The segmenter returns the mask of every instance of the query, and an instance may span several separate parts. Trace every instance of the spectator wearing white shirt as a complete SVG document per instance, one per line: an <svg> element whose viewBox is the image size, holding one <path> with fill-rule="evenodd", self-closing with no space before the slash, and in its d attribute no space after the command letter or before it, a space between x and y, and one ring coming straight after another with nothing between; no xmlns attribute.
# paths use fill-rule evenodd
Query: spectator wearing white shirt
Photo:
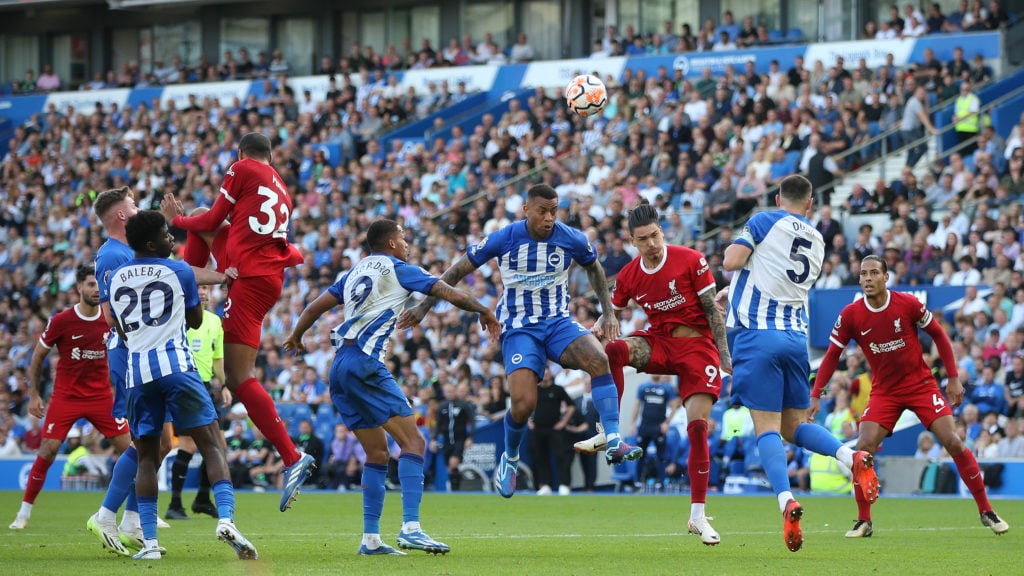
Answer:
<svg viewBox="0 0 1024 576"><path fill-rule="evenodd" d="M537 58L536 54L531 45L527 43L527 36L525 32L520 32L517 37L517 43L511 47L510 58L512 64L519 63L528 62Z"/></svg>
<svg viewBox="0 0 1024 576"><path fill-rule="evenodd" d="M593 156L594 163L590 168L587 175L586 182L595 187L599 186L601 181L610 178L612 173L612 168L608 165L606 160L603 155L598 154Z"/></svg>
<svg viewBox="0 0 1024 576"><path fill-rule="evenodd" d="M981 274L974 266L974 259L968 255L963 255L959 261L959 270L953 276L950 282L950 286L977 286L980 282L981 278Z"/></svg>
<svg viewBox="0 0 1024 576"><path fill-rule="evenodd" d="M834 271L834 266L830 259L822 261L821 270L821 274L815 284L815 289L832 289L842 287L842 280L838 274Z"/></svg>
<svg viewBox="0 0 1024 576"><path fill-rule="evenodd" d="M719 33L719 41L712 46L711 51L719 52L720 51L733 51L738 49L737 45L731 40L728 32L723 31Z"/></svg>

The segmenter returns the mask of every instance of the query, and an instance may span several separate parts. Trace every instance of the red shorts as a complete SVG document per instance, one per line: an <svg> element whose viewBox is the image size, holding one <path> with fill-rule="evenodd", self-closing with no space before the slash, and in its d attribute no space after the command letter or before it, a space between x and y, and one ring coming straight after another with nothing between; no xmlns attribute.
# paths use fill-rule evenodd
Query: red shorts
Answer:
<svg viewBox="0 0 1024 576"><path fill-rule="evenodd" d="M78 419L85 418L108 439L124 434L130 433L128 422L125 418L112 418L113 400L113 394L102 397L80 399L74 398L53 397L46 411L45 420L43 424L43 437L63 441L71 428Z"/></svg>
<svg viewBox="0 0 1024 576"><path fill-rule="evenodd" d="M704 338L676 338L653 334L646 331L637 331L628 336L644 338L651 347L651 358L641 372L650 374L679 375L679 395L684 402L689 396L699 393L711 394L717 401L721 390L722 382L719 367L720 363L718 350L711 340Z"/></svg>
<svg viewBox="0 0 1024 576"><path fill-rule="evenodd" d="M223 326L225 343L242 344L259 350L261 339L261 328L265 317L277 302L282 294L284 275L283 271L278 275L244 277L234 280L228 288L228 297L224 307Z"/></svg>
<svg viewBox="0 0 1024 576"><path fill-rule="evenodd" d="M893 387L881 391L873 385L867 405L861 417L862 421L874 422L887 430L891 433L904 409L913 411L927 430L936 419L947 415L952 416L952 411L937 385L932 379L927 381L914 383L898 383Z"/></svg>

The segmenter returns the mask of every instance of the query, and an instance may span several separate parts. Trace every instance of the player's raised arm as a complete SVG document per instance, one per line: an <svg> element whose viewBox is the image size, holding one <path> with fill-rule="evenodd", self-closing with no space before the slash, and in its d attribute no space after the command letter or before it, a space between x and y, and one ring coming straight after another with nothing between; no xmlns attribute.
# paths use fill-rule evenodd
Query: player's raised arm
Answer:
<svg viewBox="0 0 1024 576"><path fill-rule="evenodd" d="M467 292L453 287L443 280L438 280L430 289L430 296L448 301L457 307L464 310L478 313L480 317L480 322L494 343L500 338L500 326L493 312L482 304Z"/></svg>
<svg viewBox="0 0 1024 576"><path fill-rule="evenodd" d="M584 267L591 285L601 305L602 313L595 324L592 330L597 337L615 341L620 335L620 326L614 313L608 282L604 270L597 259Z"/></svg>
<svg viewBox="0 0 1024 576"><path fill-rule="evenodd" d="M398 320L397 329L402 330L407 329L419 324L437 301L438 297L431 292L417 305L402 312ZM455 286L479 266L470 261L468 253L463 255L441 276L440 281L446 283L450 287Z"/></svg>
<svg viewBox="0 0 1024 576"><path fill-rule="evenodd" d="M29 408L29 413L41 419L44 417L45 407L45 403L42 397L44 392L42 379L40 373L44 360L51 350L40 341L36 343L27 373L28 389L30 399Z"/></svg>
<svg viewBox="0 0 1024 576"><path fill-rule="evenodd" d="M340 303L336 296L330 291L325 291L305 308L298 319L291 333L282 345L285 352L291 352L297 355L305 352L305 347L302 341L302 336L320 317Z"/></svg>
<svg viewBox="0 0 1024 576"><path fill-rule="evenodd" d="M223 223L230 212L233 205L225 195L220 194L209 211L197 216L174 215L169 221L174 227L186 230L190 232L210 232L215 230ZM177 208L165 199L161 204L161 211L166 218L173 213L177 214Z"/></svg>
<svg viewBox="0 0 1024 576"><path fill-rule="evenodd" d="M727 247L724 254L723 265L724 269L728 271L737 271L744 267L753 251L750 247L738 243L734 243Z"/></svg>

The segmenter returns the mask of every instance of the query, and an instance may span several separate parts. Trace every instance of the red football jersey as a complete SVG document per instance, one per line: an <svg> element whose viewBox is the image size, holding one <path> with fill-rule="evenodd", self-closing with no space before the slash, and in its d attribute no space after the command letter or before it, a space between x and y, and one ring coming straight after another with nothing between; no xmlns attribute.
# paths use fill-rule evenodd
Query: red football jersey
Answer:
<svg viewBox="0 0 1024 576"><path fill-rule="evenodd" d="M92 398L111 395L111 384L109 379L106 349L106 343L111 330L100 312L95 317L83 317L78 311L78 307L74 306L52 316L38 342L48 349L58 347L59 357L53 395L61 395L67 398Z"/></svg>
<svg viewBox="0 0 1024 576"><path fill-rule="evenodd" d="M694 328L709 337L713 337L699 296L706 291L715 289L715 281L707 261L700 252L686 247L671 245L666 245L664 255L658 268L649 270L643 265L641 257L637 257L623 268L616 278L612 304L617 309L624 309L631 299L645 310L649 320L651 333L668 336L676 326L685 325Z"/></svg>
<svg viewBox="0 0 1024 576"><path fill-rule="evenodd" d="M251 159L243 159L233 164L226 174L220 191L221 195L209 212L195 217L176 217L172 225L192 231L212 231L229 216L231 224L226 241L226 259L229 265L238 268L240 278L279 274L286 268L302 262L301 254L287 242L292 206L290 195L273 166ZM223 264L218 260L218 268Z"/></svg>
<svg viewBox="0 0 1024 576"><path fill-rule="evenodd" d="M924 360L917 329L926 327L933 320L931 312L913 295L889 290L889 301L879 309L870 309L866 299L861 299L845 307L838 318L830 336L831 342L843 349L850 340L855 340L862 350L871 369L873 390L885 390L905 382L917 384L931 380L933 376Z"/></svg>

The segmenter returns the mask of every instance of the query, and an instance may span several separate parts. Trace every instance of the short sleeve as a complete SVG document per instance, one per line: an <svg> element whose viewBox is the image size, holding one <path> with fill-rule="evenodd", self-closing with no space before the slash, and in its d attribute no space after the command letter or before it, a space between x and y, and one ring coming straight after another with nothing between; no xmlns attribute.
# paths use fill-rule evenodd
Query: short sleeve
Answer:
<svg viewBox="0 0 1024 576"><path fill-rule="evenodd" d="M433 286L439 279L428 273L420 267L397 260L394 262L396 277L401 285L405 290L418 292L424 294L428 294Z"/></svg>
<svg viewBox="0 0 1024 576"><path fill-rule="evenodd" d="M346 272L341 279L334 283L327 291L341 304L344 304L344 286L351 272Z"/></svg>
<svg viewBox="0 0 1024 576"><path fill-rule="evenodd" d="M96 277L99 290L100 302L109 302L110 298L110 281L112 274L112 269L108 264L107 260L101 256L96 260L95 265Z"/></svg>
<svg viewBox="0 0 1024 576"><path fill-rule="evenodd" d="M61 324L57 316L53 315L49 320L43 332L40 336L39 341L46 349L51 349L56 345L61 333Z"/></svg>
<svg viewBox="0 0 1024 576"><path fill-rule="evenodd" d="M829 341L844 350L851 339L852 340L850 327L852 315L848 305L839 315L830 334ZM844 316L848 317L845 325L844 323Z"/></svg>
<svg viewBox="0 0 1024 576"><path fill-rule="evenodd" d="M490 260L499 256L510 236L511 226L506 226L485 237L477 244L471 247L467 251L467 257L474 266L478 267Z"/></svg>
<svg viewBox="0 0 1024 576"><path fill-rule="evenodd" d="M741 244L753 250L767 235L771 229L774 222L770 213L759 213L752 216L739 235L734 241L735 244Z"/></svg>
<svg viewBox="0 0 1024 576"><path fill-rule="evenodd" d="M697 294L700 295L709 290L716 288L716 282L713 274L710 269L710 266L706 258L698 253L696 253L696 265L690 267L694 272L693 284L696 288Z"/></svg>
<svg viewBox="0 0 1024 576"><path fill-rule="evenodd" d="M917 298L911 295L908 295L907 307L910 317L915 324L921 328L924 328L930 324L933 318L932 313L928 310L926 305L922 304Z"/></svg>
<svg viewBox="0 0 1024 576"><path fill-rule="evenodd" d="M209 318L211 325L211 330L214 336L212 345L213 351L213 360L224 359L224 333L221 318L215 314L208 314L213 318Z"/></svg>
<svg viewBox="0 0 1024 576"><path fill-rule="evenodd" d="M229 167L222 180L220 192L229 202L235 205L240 197L243 186L244 175L238 161Z"/></svg>
<svg viewBox="0 0 1024 576"><path fill-rule="evenodd" d="M589 266L597 260L597 255L593 246L588 239L585 234L575 229L570 228L571 247L573 259L582 266Z"/></svg>
<svg viewBox="0 0 1024 576"><path fill-rule="evenodd" d="M176 262L175 271L181 285L186 309L191 309L201 304L194 272L187 264L180 262Z"/></svg>
<svg viewBox="0 0 1024 576"><path fill-rule="evenodd" d="M614 309L621 310L626 308L631 297L632 291L630 284L632 276L629 272L629 267L622 270L616 277L614 287L611 294L611 302Z"/></svg>

